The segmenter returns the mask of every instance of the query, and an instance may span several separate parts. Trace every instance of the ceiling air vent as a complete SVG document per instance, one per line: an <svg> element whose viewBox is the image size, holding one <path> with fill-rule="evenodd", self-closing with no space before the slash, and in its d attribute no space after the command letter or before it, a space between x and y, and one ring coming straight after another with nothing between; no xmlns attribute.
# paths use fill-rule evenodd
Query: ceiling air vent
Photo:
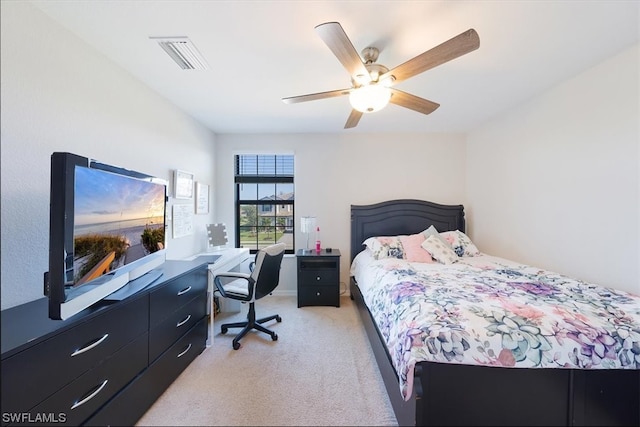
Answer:
<svg viewBox="0 0 640 427"><path fill-rule="evenodd" d="M193 70L191 69L204 70L209 69L208 65L200 53L191 40L188 37L183 36L179 37L150 37L150 39L155 40L170 57L184 70Z"/></svg>

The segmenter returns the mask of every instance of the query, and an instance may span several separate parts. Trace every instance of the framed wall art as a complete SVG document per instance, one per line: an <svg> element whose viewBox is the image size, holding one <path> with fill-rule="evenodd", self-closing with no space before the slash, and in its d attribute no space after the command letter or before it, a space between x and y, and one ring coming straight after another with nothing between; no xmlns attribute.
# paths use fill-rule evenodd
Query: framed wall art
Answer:
<svg viewBox="0 0 640 427"><path fill-rule="evenodd" d="M175 204L172 206L173 238L178 238L193 234L193 206L190 204Z"/></svg>
<svg viewBox="0 0 640 427"><path fill-rule="evenodd" d="M177 199L189 199L193 198L194 190L194 174L180 170L175 170L174 175L174 197Z"/></svg>
<svg viewBox="0 0 640 427"><path fill-rule="evenodd" d="M209 213L209 185L200 182L196 182L196 190L195 188L196 201L195 214L205 214Z"/></svg>

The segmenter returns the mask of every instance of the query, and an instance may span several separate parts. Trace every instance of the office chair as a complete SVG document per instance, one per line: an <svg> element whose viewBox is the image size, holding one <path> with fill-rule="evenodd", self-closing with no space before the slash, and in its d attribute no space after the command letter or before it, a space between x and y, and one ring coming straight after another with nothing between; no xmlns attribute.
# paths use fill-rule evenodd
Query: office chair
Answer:
<svg viewBox="0 0 640 427"><path fill-rule="evenodd" d="M254 329L269 334L274 342L279 338L276 333L264 327L262 323L275 319L278 323L282 321L278 314L258 319L255 318L255 301L267 295L271 294L278 285L281 265L285 249L285 243L280 243L269 246L258 251L254 261L250 265L251 274L232 272L218 274L214 279L216 287L223 297L250 303L247 321L224 324L221 327L221 333L226 334L228 328L239 327L243 328L233 340L233 349L237 350L241 347L240 341L250 330Z"/></svg>

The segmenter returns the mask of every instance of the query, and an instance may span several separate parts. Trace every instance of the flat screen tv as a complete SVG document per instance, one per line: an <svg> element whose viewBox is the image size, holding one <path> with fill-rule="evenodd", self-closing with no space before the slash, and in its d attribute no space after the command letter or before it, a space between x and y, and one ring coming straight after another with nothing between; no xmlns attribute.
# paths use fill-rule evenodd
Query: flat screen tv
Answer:
<svg viewBox="0 0 640 427"><path fill-rule="evenodd" d="M49 298L49 317L53 319L66 319L101 300L122 299L142 289L155 280L162 274L159 268L165 260L165 242L167 189L166 181L141 173L109 165L71 153L55 152L51 157L49 260L49 270L45 275L45 293Z"/></svg>

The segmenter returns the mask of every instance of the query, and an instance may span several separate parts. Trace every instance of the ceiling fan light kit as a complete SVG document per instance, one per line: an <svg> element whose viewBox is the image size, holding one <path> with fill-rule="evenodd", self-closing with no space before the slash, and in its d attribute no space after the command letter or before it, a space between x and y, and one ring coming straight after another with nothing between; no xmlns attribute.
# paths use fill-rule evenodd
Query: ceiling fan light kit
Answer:
<svg viewBox="0 0 640 427"><path fill-rule="evenodd" d="M369 113L378 111L384 108L388 104L391 97L391 92L389 88L378 84L368 84L352 90L349 95L349 100L352 107L357 110L364 113Z"/></svg>
<svg viewBox="0 0 640 427"><path fill-rule="evenodd" d="M438 108L439 104L393 88L395 84L468 53L479 48L479 37L474 29L470 29L390 70L383 65L376 63L380 51L374 47L367 47L362 50L362 57L358 54L350 40L338 22L327 22L314 27L317 33L350 74L352 87L350 88L285 98L281 99L288 104L348 95L352 109L344 128L356 127L363 113L369 113L381 110L390 102L399 106L424 114L430 114Z"/></svg>

